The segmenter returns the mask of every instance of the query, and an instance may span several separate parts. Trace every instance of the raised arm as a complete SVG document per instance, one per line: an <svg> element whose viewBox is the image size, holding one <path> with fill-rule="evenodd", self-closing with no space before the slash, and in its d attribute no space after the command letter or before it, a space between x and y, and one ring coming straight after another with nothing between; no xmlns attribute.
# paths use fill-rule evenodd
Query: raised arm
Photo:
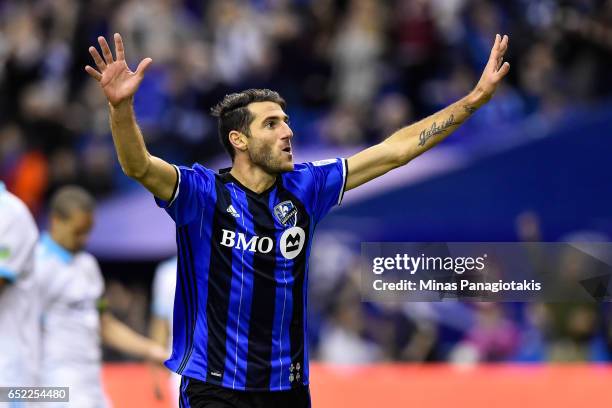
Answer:
<svg viewBox="0 0 612 408"><path fill-rule="evenodd" d="M472 92L460 100L440 111L418 122L397 131L382 142L358 153L348 159L348 176L346 186L346 191L354 188L407 163L414 158L436 145L447 137L472 115L479 108L490 100L504 76L508 73L510 67L508 62L503 62L503 58L508 46L508 36L497 35L488 62L478 83Z"/></svg>
<svg viewBox="0 0 612 408"><path fill-rule="evenodd" d="M109 103L110 113L110 121L114 144L121 167L125 174L139 182L157 197L163 200L170 200L177 181L177 175L174 167L161 159L151 155L146 148L142 134L137 124L133 108L133 98L144 76L145 71L152 63L151 58L146 58L140 62L135 72L131 71L126 62L123 43L120 35L115 32L114 37L116 55L114 59L105 37L97 37L102 53L102 57L94 46L90 47L89 51L95 63L97 70L88 65L84 68L88 74L98 81Z"/></svg>

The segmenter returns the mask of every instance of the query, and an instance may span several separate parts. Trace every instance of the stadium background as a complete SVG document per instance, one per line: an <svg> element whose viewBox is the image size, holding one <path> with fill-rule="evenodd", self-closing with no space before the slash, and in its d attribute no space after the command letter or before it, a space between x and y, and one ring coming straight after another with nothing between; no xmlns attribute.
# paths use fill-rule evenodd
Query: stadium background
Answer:
<svg viewBox="0 0 612 408"><path fill-rule="evenodd" d="M466 94L477 81L496 33L509 33L511 73L494 98L447 141L409 165L346 195L344 204L320 225L311 261L309 326L312 355L317 362L312 395L317 406L343 406L351 397L368 407L377 395L386 406L438 406L444 403L503 406L494 396L525 392L525 406L574 406L583 394L595 406L609 406L611 399L604 387L612 380L608 363L612 355L612 309L607 305L473 304L370 304L360 302L356 261L361 241L609 241L612 236L612 191L610 187L612 140L612 1L608 0L486 0L283 0L219 1L7 0L0 2L0 178L27 203L41 225L45 226L45 205L50 194L65 183L80 183L100 200L90 248L103 267L111 308L121 319L144 334L148 329L151 281L156 264L174 254L173 224L147 193L121 173L110 139L105 99L83 70L97 36L122 32L130 65L149 55L154 61L136 97L136 111L151 152L175 163L190 165L194 160L215 169L227 165L209 109L223 94L249 87L270 87L285 96L294 131L297 161L349 155ZM153 398L147 367L125 364L125 358L106 350L106 381L117 406L134 406L120 388L143 389L144 398ZM516 401L505 397L503 403L514 406Z"/></svg>

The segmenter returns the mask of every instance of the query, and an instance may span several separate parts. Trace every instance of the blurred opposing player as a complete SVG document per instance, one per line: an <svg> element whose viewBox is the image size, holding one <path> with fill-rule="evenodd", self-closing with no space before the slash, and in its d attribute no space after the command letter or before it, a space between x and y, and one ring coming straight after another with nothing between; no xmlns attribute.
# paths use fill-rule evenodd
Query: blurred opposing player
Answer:
<svg viewBox="0 0 612 408"><path fill-rule="evenodd" d="M39 337L38 316L39 311L33 278L34 254L36 243L38 239L38 230L32 216L24 203L6 189L4 184L0 181L0 386L36 386L37 354Z"/></svg>
<svg viewBox="0 0 612 408"><path fill-rule="evenodd" d="M177 270L177 257L174 257L159 264L155 272L153 283L152 304L151 311L152 315L150 325L150 337L168 350L168 356L172 351L173 308L176 284ZM180 381L180 376L172 372L170 379L170 388L172 392L173 401L178 401L178 393ZM157 382L161 376L165 377L166 372L160 375L158 374L155 379Z"/></svg>
<svg viewBox="0 0 612 408"><path fill-rule="evenodd" d="M305 342L308 258L315 227L333 206L340 203L345 192L403 165L440 142L490 99L510 66L502 60L508 44L508 38L497 35L487 65L475 89L464 98L422 121L399 130L382 142L347 159L334 159L294 165L291 142L293 135L285 110L285 101L275 92L268 90L250 90L226 96L212 111L219 119L219 135L232 160L232 167L218 174L196 163L192 168L174 166L148 153L134 115L133 98L152 59L143 59L134 73L127 67L121 35L115 34L115 59L104 37L98 37L103 56L92 46L89 50L98 69L86 66L86 71L98 81L109 102L113 139L123 171L146 187L174 220L177 226L178 274L174 310L173 353L165 365L182 376L181 403L193 407L310 407L308 353Z"/></svg>
<svg viewBox="0 0 612 408"><path fill-rule="evenodd" d="M67 186L60 189L52 198L50 204L50 231L43 234L36 250L36 262L35 275L43 308L43 315L41 384L47 386L70 386L70 407L81 408L106 407L107 403L101 384L101 342L129 354L161 363L167 356L165 350L153 341L136 333L115 318L104 307L102 300L104 282L97 262L93 256L83 250L94 222L94 199L84 190L78 187Z"/></svg>

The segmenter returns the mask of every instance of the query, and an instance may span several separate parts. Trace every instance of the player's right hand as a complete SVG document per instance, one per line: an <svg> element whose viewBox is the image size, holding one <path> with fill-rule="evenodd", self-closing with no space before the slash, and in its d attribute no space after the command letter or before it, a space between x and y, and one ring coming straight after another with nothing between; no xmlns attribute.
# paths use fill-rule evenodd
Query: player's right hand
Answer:
<svg viewBox="0 0 612 408"><path fill-rule="evenodd" d="M123 103L131 101L139 86L144 76L145 71L152 64L152 58L144 58L139 64L135 72L131 71L125 60L124 48L122 39L119 33L115 33L114 37L116 58L114 59L106 39L101 36L97 38L102 52L102 57L94 46L90 47L89 51L96 65L97 70L88 65L85 68L86 72L100 83L102 89L110 104L116 107Z"/></svg>

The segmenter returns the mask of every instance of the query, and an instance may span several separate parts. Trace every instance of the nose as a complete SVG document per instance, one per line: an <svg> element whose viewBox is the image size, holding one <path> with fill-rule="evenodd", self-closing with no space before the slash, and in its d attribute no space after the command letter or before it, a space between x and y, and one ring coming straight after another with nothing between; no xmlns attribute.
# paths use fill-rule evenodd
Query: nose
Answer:
<svg viewBox="0 0 612 408"><path fill-rule="evenodd" d="M283 137L282 135L281 139L288 139L290 140L293 136L293 132L291 128L288 123L283 122L282 131L283 129Z"/></svg>

